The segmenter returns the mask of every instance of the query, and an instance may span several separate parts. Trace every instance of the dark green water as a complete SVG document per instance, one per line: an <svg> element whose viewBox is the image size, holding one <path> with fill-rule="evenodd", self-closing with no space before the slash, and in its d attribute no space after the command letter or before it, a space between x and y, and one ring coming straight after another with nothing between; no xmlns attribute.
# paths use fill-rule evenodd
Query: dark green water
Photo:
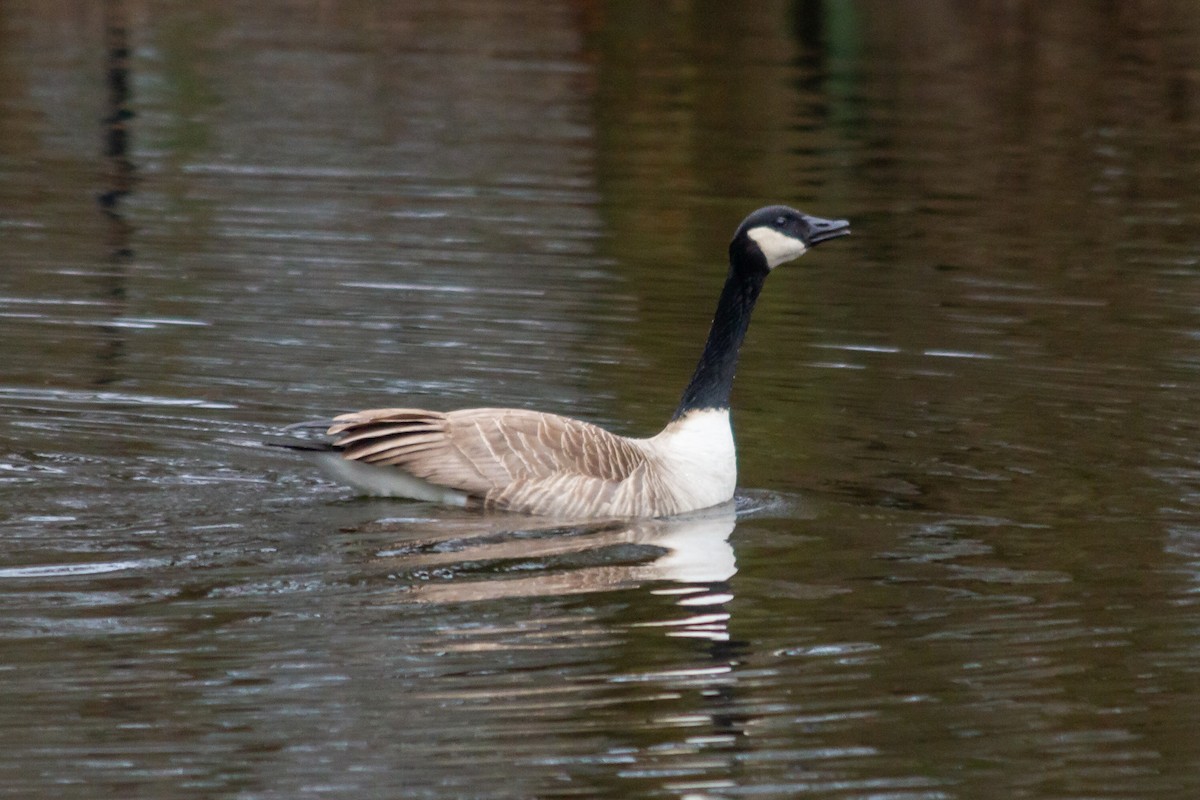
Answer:
<svg viewBox="0 0 1200 800"><path fill-rule="evenodd" d="M0 795L16 797L293 798L1184 798L1200 794L1200 60L1200 19L1183 0L1120 4L893 2L129 3L0 4ZM285 423L364 407L510 405L567 413L641 436L663 425L692 369L724 271L727 239L746 212L773 201L853 221L855 232L772 274L751 330L734 395L741 489L736 507L681 521L562 528L519 517L481 517L421 504L355 499L298 460L254 444Z"/></svg>

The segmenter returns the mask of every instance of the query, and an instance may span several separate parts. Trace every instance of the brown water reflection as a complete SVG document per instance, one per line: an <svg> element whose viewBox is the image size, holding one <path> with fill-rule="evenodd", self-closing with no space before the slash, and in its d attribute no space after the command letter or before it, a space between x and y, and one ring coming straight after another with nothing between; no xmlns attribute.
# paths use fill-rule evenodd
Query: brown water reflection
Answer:
<svg viewBox="0 0 1200 800"><path fill-rule="evenodd" d="M0 793L21 796L793 797L1188 797L1196 794L1200 568L1200 200L1200 22L1180 0L1128 4L780 3L174 4L113 2L0 5L0 537ZM738 512L673 523L569 525L354 499L256 441L286 421L382 404L530 406L584 417L636 435L656 430L676 401L706 327L731 229L748 209L776 200L855 221L855 237L772 277L746 347L735 396L742 488Z"/></svg>

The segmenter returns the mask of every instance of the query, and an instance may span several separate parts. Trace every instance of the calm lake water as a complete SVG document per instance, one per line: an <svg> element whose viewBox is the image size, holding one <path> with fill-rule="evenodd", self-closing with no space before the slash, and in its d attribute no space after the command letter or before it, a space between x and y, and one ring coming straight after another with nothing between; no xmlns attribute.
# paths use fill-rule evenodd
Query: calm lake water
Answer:
<svg viewBox="0 0 1200 800"><path fill-rule="evenodd" d="M295 798L1188 798L1200 793L1200 17L1185 0L1079 4L888 2L179 3L114 1L0 4L0 796L12 797ZM736 223L770 201L853 221L854 232L772 275L750 333L734 393L741 485L736 505L680 520L574 526L353 497L295 457L257 444L286 423L366 407L511 405L571 414L638 436L656 432L672 411L701 346Z"/></svg>

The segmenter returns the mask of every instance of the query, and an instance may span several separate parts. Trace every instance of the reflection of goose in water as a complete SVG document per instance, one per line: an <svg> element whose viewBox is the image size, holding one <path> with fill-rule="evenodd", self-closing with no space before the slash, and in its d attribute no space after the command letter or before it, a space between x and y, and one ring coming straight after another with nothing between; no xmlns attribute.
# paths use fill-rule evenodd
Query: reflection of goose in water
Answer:
<svg viewBox="0 0 1200 800"><path fill-rule="evenodd" d="M468 709L473 724L497 718L526 720L558 730L565 714L571 718L572 730L590 728L623 704L636 708L627 741L620 747L623 769L640 770L666 795L675 775L729 786L755 709L741 695L740 666L752 658L748 643L731 634L732 579L738 570L730 537L740 517L807 516L808 511L780 496L755 493L711 509L676 518L565 524L508 515L475 515L443 509L434 520L383 520L379 523L388 535L403 533L388 550L377 550L368 567L408 586L377 599L404 616L432 622L424 648L447 660L440 669L470 677L444 685L424 681L417 689L454 709ZM427 607L421 615L402 608L407 602ZM608 603L605 593L622 593ZM461 610L443 607L467 602ZM580 595L579 601L554 599Z"/></svg>
<svg viewBox="0 0 1200 800"><path fill-rule="evenodd" d="M729 246L729 270L702 354L672 419L658 435L648 438L626 438L579 420L530 410L485 408L441 412L418 409L376 409L338 416L327 431L334 441L284 445L311 452L334 477L366 494L418 499L465 507L503 509L535 514L582 518L667 517L731 501L736 483L736 456L729 418L730 396L739 352L765 278L775 267L799 257L816 244L851 233L847 222L810 216L784 206L770 206L754 212L739 225Z"/></svg>
<svg viewBox="0 0 1200 800"><path fill-rule="evenodd" d="M701 596L712 594L708 587L728 580L736 571L734 552L728 539L736 524L736 509L732 502L704 511L672 518L531 527L528 520L514 531L511 517L497 517L491 530L480 532L480 517L464 518L460 526L439 519L433 536L405 540L402 546L380 553L376 563L409 574L445 570L451 579L414 583L405 593L404 600L423 603L453 603L521 597L554 596L627 589L653 581L680 584L654 592L680 595L680 605L695 604ZM501 572L504 564L526 564L531 561L542 562L537 569L513 577ZM470 573L477 573L487 565L496 566L479 579L466 572L462 565L470 565Z"/></svg>

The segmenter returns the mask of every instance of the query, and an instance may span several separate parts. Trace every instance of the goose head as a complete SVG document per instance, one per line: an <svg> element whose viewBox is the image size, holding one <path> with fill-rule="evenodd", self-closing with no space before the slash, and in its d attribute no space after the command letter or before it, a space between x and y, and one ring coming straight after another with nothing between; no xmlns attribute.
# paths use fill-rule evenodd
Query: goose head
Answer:
<svg viewBox="0 0 1200 800"><path fill-rule="evenodd" d="M849 222L845 220L832 220L808 215L786 206L768 206L755 211L744 220L736 231L730 246L731 262L735 264L748 261L764 264L767 271L797 258L819 243L851 234Z"/></svg>

